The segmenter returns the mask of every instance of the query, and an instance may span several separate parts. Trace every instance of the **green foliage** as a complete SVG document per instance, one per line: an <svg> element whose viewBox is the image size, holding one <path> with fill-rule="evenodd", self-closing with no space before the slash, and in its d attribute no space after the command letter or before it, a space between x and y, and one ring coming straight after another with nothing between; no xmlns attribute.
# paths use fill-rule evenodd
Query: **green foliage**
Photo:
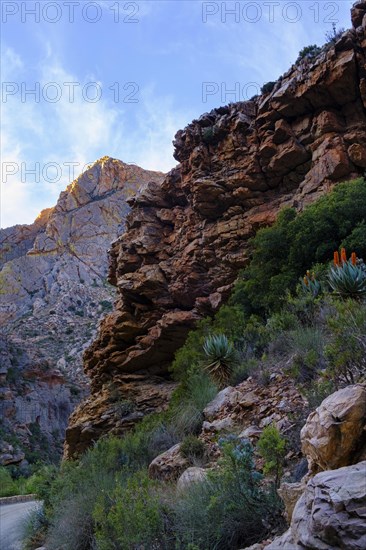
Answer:
<svg viewBox="0 0 366 550"><path fill-rule="evenodd" d="M335 44L345 31L345 29L341 28L337 30L336 25L336 23L332 23L332 30L327 32L326 32L325 36L327 43L331 44Z"/></svg>
<svg viewBox="0 0 366 550"><path fill-rule="evenodd" d="M198 366L203 358L203 346L205 338L209 333L212 322L210 319L204 319L198 323L195 330L190 331L187 338L184 346L183 346L177 351L171 368L174 378L184 383L187 378L189 370L197 366Z"/></svg>
<svg viewBox="0 0 366 550"><path fill-rule="evenodd" d="M224 387L228 382L233 373L234 368L238 365L238 356L237 352L225 335L221 334L208 337L205 341L203 347L205 355L206 356L202 363L203 367L209 373L212 378L219 386Z"/></svg>
<svg viewBox="0 0 366 550"><path fill-rule="evenodd" d="M229 340L239 340L243 335L246 325L246 321L244 313L241 307L237 305L230 306L224 304L219 310L213 319L206 318L197 323L196 328L189 333L184 346L177 351L171 368L174 378L185 384L195 367L199 367L205 358L203 347L206 339L210 334L223 334L227 336Z"/></svg>
<svg viewBox="0 0 366 550"><path fill-rule="evenodd" d="M164 541L164 510L157 492L158 484L150 480L145 472L137 472L126 481L122 480L118 483L112 493L99 496L94 512L94 517L96 524L96 538L98 549L107 550L114 548L121 550L139 549L143 544L145 548L161 548Z"/></svg>
<svg viewBox="0 0 366 550"><path fill-rule="evenodd" d="M325 376L315 380L314 380L307 386L303 387L303 393L308 402L310 410L315 410L324 400L327 397L336 391L336 386L333 380L329 379Z"/></svg>
<svg viewBox="0 0 366 550"><path fill-rule="evenodd" d="M329 274L329 284L333 291L343 297L359 298L366 295L366 266L362 262L357 265L353 265L351 261L347 261L338 266L331 266Z"/></svg>
<svg viewBox="0 0 366 550"><path fill-rule="evenodd" d="M275 81L270 81L266 83L261 87L261 93L263 94L267 94L273 91L274 87L275 87L276 83Z"/></svg>
<svg viewBox="0 0 366 550"><path fill-rule="evenodd" d="M319 281L315 278L315 274L310 274L309 270L307 273L301 281L301 287L303 292L305 293L309 293L312 297L316 297L320 294L321 290L321 285Z"/></svg>
<svg viewBox="0 0 366 550"><path fill-rule="evenodd" d="M334 300L332 309L327 316L327 327L330 334L328 343L325 347L325 353L328 363L328 372L334 381L337 387L343 384L352 384L366 380L366 304L350 299L343 301Z"/></svg>
<svg viewBox="0 0 366 550"><path fill-rule="evenodd" d="M39 469L28 478L21 475L15 470L13 470L9 467L0 466L0 497L14 496L19 495L33 494L38 494L38 483L42 476L42 469L53 468L45 466Z"/></svg>
<svg viewBox="0 0 366 550"><path fill-rule="evenodd" d="M13 480L10 474L9 470L2 466L0 468L0 495L1 497L12 496L18 494L16 485L15 485Z"/></svg>
<svg viewBox="0 0 366 550"><path fill-rule="evenodd" d="M191 460L198 459L203 459L205 452L205 447L203 442L194 435L189 435L184 438L181 444L180 448L180 452L182 456Z"/></svg>
<svg viewBox="0 0 366 550"><path fill-rule="evenodd" d="M320 53L321 52L321 48L314 44L315 45L310 45L303 48L299 53L299 55L296 61L296 64L299 64L302 60L306 59L311 61L315 59Z"/></svg>
<svg viewBox="0 0 366 550"><path fill-rule="evenodd" d="M240 305L247 316L252 313L263 315L271 311L279 311L285 302L287 293L295 291L298 280L315 263L328 264L334 252L346 239L359 235L361 240L357 247L360 257L366 257L365 238L359 229L366 218L366 187L364 178L337 185L333 191L297 215L293 209L286 209L281 212L273 227L261 229L252 240L252 258L249 266L245 269L236 286L230 301L231 305Z"/></svg>
<svg viewBox="0 0 366 550"><path fill-rule="evenodd" d="M265 427L257 443L257 449L259 453L265 461L263 470L265 474L273 474L275 477L275 485L279 486L280 481L283 471L283 465L286 452L286 439L283 438L275 425L270 425Z"/></svg>
<svg viewBox="0 0 366 550"><path fill-rule="evenodd" d="M323 349L324 345L324 338L322 332L319 328L310 326L305 326L289 332L288 337L289 348L292 353L292 372L295 378L301 382L312 380L316 374L324 365Z"/></svg>
<svg viewBox="0 0 366 550"><path fill-rule="evenodd" d="M26 524L24 525L23 538L24 539L23 546L24 550L33 550L40 547L44 545L46 538L47 531L48 525L48 521L44 510L42 506L32 511L29 515Z"/></svg>
<svg viewBox="0 0 366 550"><path fill-rule="evenodd" d="M202 133L202 138L203 142L207 144L214 143L215 139L214 128L213 126L208 126L210 127L203 128Z"/></svg>
<svg viewBox="0 0 366 550"><path fill-rule="evenodd" d="M223 456L220 464L220 468L210 474L207 480L194 484L188 488L175 503L174 508L175 516L174 529L178 542L177 549L196 548L200 550L225 550L244 547L264 538L273 518L279 510L279 501L271 490L265 490L261 485L261 476L255 469L253 458L253 450L249 442L237 440L234 436L225 440L220 440Z"/></svg>
<svg viewBox="0 0 366 550"><path fill-rule="evenodd" d="M111 311L113 308L113 303L107 300L101 300L99 303L99 304L102 308L103 311Z"/></svg>
<svg viewBox="0 0 366 550"><path fill-rule="evenodd" d="M193 462L204 457L204 445L196 436L201 433L204 407L217 395L218 387L201 367L204 362L219 384L244 380L249 374L261 384L272 384L272 366L289 370L301 384L310 404L318 404L335 386L365 380L366 322L366 304L361 300L341 300L334 294L309 292L298 288L299 277L310 267L324 290L329 260L341 243L352 242L359 256L366 254L365 222L366 202L365 183L363 179L336 187L335 191L298 215L291 209L283 210L274 227L261 230L252 242L253 249L252 260L236 287L229 304L221 308L213 319L205 319L189 334L185 345L177 352L172 371L180 386L175 392L168 411L147 417L122 439L114 437L103 438L78 461L64 464L57 476L52 469L37 474L28 484L44 500L45 522L51 524L46 547L73 550L109 549L226 550L244 547L272 535L280 520L280 505L274 489L281 476L287 443L273 425L265 428L256 448L264 459L264 473L274 475L275 484L263 483L254 465L252 448L249 443L232 436L218 442L222 455L218 468L211 472L205 481L193 484L178 494L169 484L148 479L147 469L152 459L178 442L182 442L181 452ZM123 400L119 388L111 388L111 407L121 406L121 417L130 412L131 404ZM33 435L37 440L40 434L34 426ZM39 528L41 535L44 525L40 520Z"/></svg>
<svg viewBox="0 0 366 550"><path fill-rule="evenodd" d="M362 257L366 250L366 226L364 220L357 224L350 234L343 240L341 244L341 248L345 248L345 249L354 251L358 257Z"/></svg>

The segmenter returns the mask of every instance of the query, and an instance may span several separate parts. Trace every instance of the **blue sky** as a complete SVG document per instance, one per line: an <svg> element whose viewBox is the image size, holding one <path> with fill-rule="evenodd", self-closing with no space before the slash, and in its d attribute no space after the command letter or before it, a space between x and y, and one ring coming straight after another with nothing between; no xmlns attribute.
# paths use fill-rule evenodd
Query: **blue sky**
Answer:
<svg viewBox="0 0 366 550"><path fill-rule="evenodd" d="M291 2L286 0L207 2L196 0L99 1L2 1L1 73L2 87L1 116L2 120L1 161L2 173L1 196L1 227L22 223L31 223L42 209L54 205L60 192L86 165L106 154L148 169L167 171L175 165L172 143L176 131L204 112L232 101L250 99L266 81L274 80L288 69L303 46L315 43L321 46L334 21L338 27L349 28L351 0L326 1L306 0Z"/></svg>

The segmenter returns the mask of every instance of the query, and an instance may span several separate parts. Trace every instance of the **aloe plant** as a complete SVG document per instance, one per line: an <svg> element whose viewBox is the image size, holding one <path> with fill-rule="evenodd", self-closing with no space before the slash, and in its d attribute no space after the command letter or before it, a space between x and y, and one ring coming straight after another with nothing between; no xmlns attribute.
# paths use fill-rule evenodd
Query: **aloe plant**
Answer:
<svg viewBox="0 0 366 550"><path fill-rule="evenodd" d="M311 294L313 297L317 297L321 291L321 287L320 283L316 279L314 274L311 275L309 271L308 270L306 274L303 279L302 281L301 279L301 284L304 291Z"/></svg>
<svg viewBox="0 0 366 550"><path fill-rule="evenodd" d="M366 295L366 266L360 261L356 264L351 260L347 261L343 261L341 265L335 265L330 268L328 280L329 280L329 284L333 291L343 297L351 297L356 298Z"/></svg>
<svg viewBox="0 0 366 550"><path fill-rule="evenodd" d="M225 335L221 334L206 338L203 348L206 357L203 361L203 368L209 373L212 378L219 386L223 387L227 385L233 373L234 369L239 363L239 359L238 354L233 345L229 341Z"/></svg>

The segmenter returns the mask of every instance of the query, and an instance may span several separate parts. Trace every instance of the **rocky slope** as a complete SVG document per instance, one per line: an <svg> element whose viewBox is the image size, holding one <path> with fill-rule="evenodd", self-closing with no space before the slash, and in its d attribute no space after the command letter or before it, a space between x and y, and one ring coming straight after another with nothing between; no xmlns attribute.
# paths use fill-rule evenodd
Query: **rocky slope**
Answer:
<svg viewBox="0 0 366 550"><path fill-rule="evenodd" d="M107 250L114 239L123 232L129 207L126 201L150 181L161 182L164 174L144 170L106 156L92 165L61 194L55 207L41 212L34 224L8 228L0 231L0 320L1 334L0 389L1 437L5 438L9 430L14 430L17 438L24 442L30 441L29 425L47 436L54 434L59 444L62 440L69 414L89 385L82 371L82 352L95 333L99 321L112 306L116 291L106 280L108 265Z"/></svg>
<svg viewBox="0 0 366 550"><path fill-rule="evenodd" d="M172 357L198 319L215 311L226 298L239 271L248 261L247 241L259 227L272 223L280 209L286 205L300 209L331 189L337 182L363 174L366 167L366 2L358 2L352 13L353 28L345 33L333 44L328 44L314 61L304 60L281 77L271 92L252 101L221 107L203 115L177 134L175 140L175 157L181 163L168 174L161 185L152 183L137 197L131 200L132 209L127 222L127 230L114 244L111 251L109 281L117 287L118 299L115 309L102 323L98 337L85 354L85 370L91 379L92 395L72 415L66 438L65 456L72 457L81 452L102 434L109 431L120 433L147 412L164 407L171 387L165 383ZM110 401L111 383L122 399L132 400L134 411L121 419L117 417Z"/></svg>

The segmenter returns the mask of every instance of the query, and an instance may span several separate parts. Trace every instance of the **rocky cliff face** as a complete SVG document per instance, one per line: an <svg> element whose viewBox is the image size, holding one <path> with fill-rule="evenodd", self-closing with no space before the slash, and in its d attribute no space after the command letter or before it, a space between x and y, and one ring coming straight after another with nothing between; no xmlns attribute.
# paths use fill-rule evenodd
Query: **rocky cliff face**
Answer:
<svg viewBox="0 0 366 550"><path fill-rule="evenodd" d="M30 442L29 425L49 437L54 433L59 445L63 438L69 414L89 385L82 371L82 352L94 335L99 321L112 306L116 291L106 280L108 267L107 250L114 239L123 232L129 207L126 201L150 181L161 182L164 174L144 170L106 156L92 165L61 194L55 207L42 212L33 225L12 227L0 231L0 352L0 409L2 421L0 436L6 438L9 430L14 432L21 442Z"/></svg>
<svg viewBox="0 0 366 550"><path fill-rule="evenodd" d="M184 341L188 331L203 316L214 313L227 297L238 272L248 261L247 242L259 227L272 223L284 205L301 209L332 188L337 182L363 174L366 167L366 73L365 2L359 2L352 15L354 28L344 33L334 44L328 44L314 62L305 59L280 78L272 92L255 100L219 108L202 116L175 136L175 157L181 163L168 174L161 185L151 182L138 197L131 200L132 209L127 222L127 230L114 244L111 251L109 279L118 289L118 299L115 309L102 323L98 337L85 354L85 370L91 379L92 397L84 402L72 416L67 433L65 453L67 457L74 457L106 431L120 433L147 412L164 407L171 388L165 381L174 352ZM133 401L134 412L118 418L110 400L111 384L121 398Z"/></svg>

